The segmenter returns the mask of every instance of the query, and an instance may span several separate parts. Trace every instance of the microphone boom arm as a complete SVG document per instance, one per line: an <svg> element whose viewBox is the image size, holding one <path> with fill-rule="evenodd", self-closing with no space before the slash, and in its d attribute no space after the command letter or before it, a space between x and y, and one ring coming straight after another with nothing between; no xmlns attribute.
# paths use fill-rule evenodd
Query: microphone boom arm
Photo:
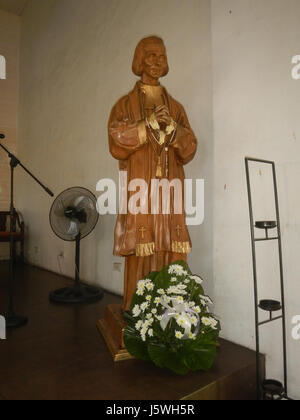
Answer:
<svg viewBox="0 0 300 420"><path fill-rule="evenodd" d="M11 160L11 165L14 167L18 166L18 165L22 167L24 171L32 177L47 193L48 194L52 197L54 196L54 193L37 179L20 161L17 157L13 154L4 146L0 143L0 147L6 152ZM0 138L4 138L6 137L2 134L0 134Z"/></svg>

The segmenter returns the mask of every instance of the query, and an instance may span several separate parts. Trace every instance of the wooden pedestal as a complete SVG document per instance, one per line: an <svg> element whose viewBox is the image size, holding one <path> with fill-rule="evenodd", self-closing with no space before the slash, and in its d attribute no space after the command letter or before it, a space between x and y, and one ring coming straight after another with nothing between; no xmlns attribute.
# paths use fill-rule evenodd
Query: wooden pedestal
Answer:
<svg viewBox="0 0 300 420"><path fill-rule="evenodd" d="M126 325L123 319L122 308L122 304L111 304L106 306L105 313L105 318L99 320L97 324L98 328L104 339L112 355L114 361L116 362L124 360L133 359L133 356L130 355L126 349L124 344L123 337L124 330Z"/></svg>

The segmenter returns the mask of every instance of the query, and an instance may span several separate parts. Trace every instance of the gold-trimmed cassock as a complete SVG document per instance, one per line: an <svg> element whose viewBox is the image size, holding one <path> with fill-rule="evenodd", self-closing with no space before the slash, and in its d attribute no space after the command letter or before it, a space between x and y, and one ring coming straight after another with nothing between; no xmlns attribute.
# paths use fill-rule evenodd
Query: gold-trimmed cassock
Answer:
<svg viewBox="0 0 300 420"><path fill-rule="evenodd" d="M126 171L128 183L134 179L144 179L148 185L148 214L118 214L115 230L114 255L126 257L123 310L128 310L135 290L137 282L152 271L160 271L163 267L177 260L186 260L186 254L191 251L191 240L185 223L184 204L184 173L183 166L192 160L196 152L197 142L183 107L169 95L161 85L151 86L138 82L133 91L119 100L112 110L108 126L110 151L113 157L119 160L119 171ZM171 188L171 197L170 214L162 214L162 203L160 198L158 214L151 214L151 179L161 179L165 178L169 180L180 179L182 186L182 214L174 214L174 193ZM166 105L174 122L175 129L166 137L166 144L161 145L155 139L159 139L159 133L151 129L149 122L154 110L157 105ZM128 201L137 192L128 192Z"/></svg>

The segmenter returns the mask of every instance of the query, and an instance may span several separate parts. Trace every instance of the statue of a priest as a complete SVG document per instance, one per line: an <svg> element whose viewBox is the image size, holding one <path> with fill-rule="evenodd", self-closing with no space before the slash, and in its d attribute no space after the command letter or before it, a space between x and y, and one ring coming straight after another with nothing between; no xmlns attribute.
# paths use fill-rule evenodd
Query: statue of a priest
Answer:
<svg viewBox="0 0 300 420"><path fill-rule="evenodd" d="M128 310L138 281L153 271L159 271L166 265L179 260L186 260L187 253L191 252L191 242L185 221L184 202L184 173L183 166L192 160L196 152L197 142L183 107L169 95L165 88L160 84L159 79L167 74L169 70L165 46L162 39L153 36L141 40L136 47L132 68L135 75L140 77L133 90L127 95L121 98L113 108L110 117L108 126L110 150L112 156L118 160L120 171L126 171L128 184L134 179L142 179L148 184L147 199L148 212L119 214L115 229L114 255L126 257L123 310ZM176 179L181 181L181 193L182 209L180 213L174 211L176 204L176 196L171 191L170 208L168 213L161 210L164 200L160 190L158 209L153 215L151 203L152 198L150 185L153 179L171 181ZM127 200L135 193L129 190Z"/></svg>

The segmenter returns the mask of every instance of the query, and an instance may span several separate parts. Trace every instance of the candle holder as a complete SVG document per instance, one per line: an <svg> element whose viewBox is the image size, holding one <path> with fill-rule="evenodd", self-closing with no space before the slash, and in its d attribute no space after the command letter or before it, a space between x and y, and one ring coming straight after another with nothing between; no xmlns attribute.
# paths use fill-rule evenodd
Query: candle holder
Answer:
<svg viewBox="0 0 300 420"><path fill-rule="evenodd" d="M284 387L282 383L278 381L274 380L266 380L262 382L263 398L265 400L273 400L277 399L279 400L284 398Z"/></svg>
<svg viewBox="0 0 300 420"><path fill-rule="evenodd" d="M275 221L258 221L255 223L255 227L259 229L264 229L266 234L266 239L269 239L269 230L273 229L277 227L277 222Z"/></svg>
<svg viewBox="0 0 300 420"><path fill-rule="evenodd" d="M282 309L282 306L280 302L275 300L261 300L259 304L259 308L265 311L270 312L274 312L278 311Z"/></svg>

